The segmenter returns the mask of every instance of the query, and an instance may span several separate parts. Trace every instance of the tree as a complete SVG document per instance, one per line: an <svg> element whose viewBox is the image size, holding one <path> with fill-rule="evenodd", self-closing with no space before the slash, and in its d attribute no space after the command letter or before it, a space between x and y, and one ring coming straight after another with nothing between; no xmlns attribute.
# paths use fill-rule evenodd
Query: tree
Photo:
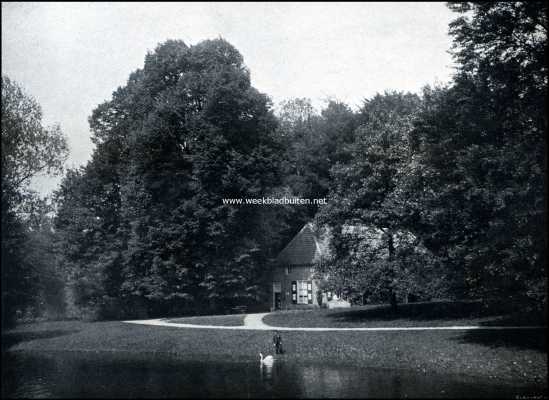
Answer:
<svg viewBox="0 0 549 400"><path fill-rule="evenodd" d="M522 93L520 100L531 96L530 101L534 100L539 106L539 93L547 84L547 69L545 61L545 49L547 37L547 5L541 1L521 2L476 3L472 2L456 3L452 2L448 3L450 9L460 15L450 24L450 34L454 37L453 54L458 64L458 75L473 77L484 77L492 90L506 92L510 95Z"/></svg>
<svg viewBox="0 0 549 400"><path fill-rule="evenodd" d="M7 324L14 323L16 312L33 303L38 292L36 288L36 266L30 264L25 252L29 245L27 227L20 214L22 207L36 200L36 194L29 190L29 181L38 174L53 174L60 173L68 152L66 140L59 127L45 128L42 124L42 112L37 102L25 93L21 87L6 76L2 76L2 172L2 321Z"/></svg>
<svg viewBox="0 0 549 400"><path fill-rule="evenodd" d="M328 267L341 285L349 287L361 293L367 291L377 298L393 299L398 291L401 297L408 291L414 290L414 278L425 275L412 272L421 264L428 264L426 253L419 250L420 243L410 231L414 213L408 206L404 191L409 179L410 165L413 161L409 136L413 119L421 101L417 95L398 93L386 93L365 101L359 115L360 124L354 135L355 141L346 147L350 153L331 169L333 183L329 198L329 205L321 210L319 220L330 225L334 231L335 260Z"/></svg>
<svg viewBox="0 0 549 400"><path fill-rule="evenodd" d="M345 148L352 141L357 119L355 114L346 104L331 100L319 115L316 111L308 98L297 98L282 102L279 114L279 128L277 132L277 138L283 150L281 166L282 176L282 187L277 191L285 193L289 197L293 196L312 199L317 198L324 198L328 193L330 185L330 168L349 154ZM318 210L318 206L314 205L291 207L282 218L286 221L289 229L283 233L286 238L290 238L295 235L304 224L312 219Z"/></svg>
<svg viewBox="0 0 549 400"><path fill-rule="evenodd" d="M105 311L111 303L123 313L161 314L204 311L209 307L221 311L239 302L256 300L259 291L257 283L266 254L264 214L256 207L226 205L223 198L260 197L279 182L278 167L279 150L272 135L276 126L269 99L251 86L249 73L239 52L225 40L219 39L188 46L181 41L166 41L146 56L144 67L132 73L126 85L114 92L112 99L100 105L93 111L90 122L97 147L90 163L78 174L69 177L61 194L58 227L64 233L65 246L79 249L68 256L65 263L75 272L75 289L81 288L83 303L105 315L117 314ZM80 223L71 217L75 212L82 218ZM89 235L75 234L89 228Z"/></svg>
<svg viewBox="0 0 549 400"><path fill-rule="evenodd" d="M321 117L319 127L320 133L323 139L318 162L326 162L327 166L325 179L329 179L329 169L338 162L342 163L350 160L347 146L354 142L354 135L359 123L360 116L355 114L346 103L330 100L327 105L321 112Z"/></svg>
<svg viewBox="0 0 549 400"><path fill-rule="evenodd" d="M85 167L75 170L68 170L55 196L58 207L55 219L56 235L56 246L62 258L62 264L67 285L68 316L94 318L98 316L111 316L117 312L110 307L114 297L118 297L119 281L116 287L116 278L120 271L120 248L122 240L117 233L117 226L114 221L118 214L114 211L117 205L109 197L108 183L102 181L107 175L99 176L97 162L92 161Z"/></svg>
<svg viewBox="0 0 549 400"><path fill-rule="evenodd" d="M418 115L413 134L417 145L419 170L423 176L422 196L425 212L421 218L425 243L463 274L464 289L469 295L482 298L489 302L510 304L519 307L546 304L544 274L545 246L543 238L544 192L544 132L547 127L544 110L544 98L547 79L544 58L547 29L546 4L539 2L497 2L493 3L450 3L450 8L461 15L450 24L450 32L454 37L454 56L459 65L453 83L449 88L425 89L424 105Z"/></svg>
<svg viewBox="0 0 549 400"><path fill-rule="evenodd" d="M325 190L326 182L319 177L318 172L314 167L314 161L318 152L322 139L318 128L319 116L308 98L296 98L282 102L279 114L279 121L278 138L284 151L284 158L282 163L283 185L288 187L295 197L307 198L320 196ZM310 218L316 210L312 209L306 209L304 219Z"/></svg>
<svg viewBox="0 0 549 400"><path fill-rule="evenodd" d="M2 192L3 200L9 201L15 196L21 196L31 178L41 173L54 174L61 171L68 152L66 140L59 127L45 128L42 124L42 112L38 103L31 97L25 94L22 88L6 76L2 76ZM9 204L14 207L16 203Z"/></svg>
<svg viewBox="0 0 549 400"><path fill-rule="evenodd" d="M28 265L33 279L34 298L30 308L33 317L58 318L63 317L66 311L65 294L65 277L63 272L60 268L58 251L55 247L56 239L56 233L53 227L53 218L55 210L55 205L50 198L40 198L36 196L31 198L21 206L20 217L25 229L25 241L22 248L23 257L22 261L24 265Z"/></svg>

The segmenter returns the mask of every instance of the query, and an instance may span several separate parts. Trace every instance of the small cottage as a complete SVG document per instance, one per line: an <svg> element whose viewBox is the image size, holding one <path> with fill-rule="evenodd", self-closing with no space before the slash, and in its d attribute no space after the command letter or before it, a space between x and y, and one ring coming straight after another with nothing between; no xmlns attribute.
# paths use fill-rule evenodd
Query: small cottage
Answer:
<svg viewBox="0 0 549 400"><path fill-rule="evenodd" d="M315 274L319 267L330 259L329 251L330 233L328 228L320 228L311 223L307 223L283 249L277 256L275 266L272 272L271 303L271 310L311 308L320 305L317 299L321 298L321 304L329 308L342 307L350 307L350 303L344 295L340 298L330 291L322 292L319 279ZM352 225L344 225L341 230L343 237L358 239L367 245L373 253L381 259L387 259L389 255L387 244L386 234L383 230L370 226L356 224ZM403 231L397 231L392 234L394 248L402 246L413 247L417 256L426 255L428 251L411 232ZM422 294L415 291L402 291L400 301L409 302L409 296L415 299L421 298ZM341 291L336 290L340 295Z"/></svg>
<svg viewBox="0 0 549 400"><path fill-rule="evenodd" d="M322 235L312 223L307 223L283 249L276 258L276 265L272 274L272 310L305 308L318 306L317 295L320 289L317 280L312 278L316 268L321 265L327 254L328 248L327 234Z"/></svg>

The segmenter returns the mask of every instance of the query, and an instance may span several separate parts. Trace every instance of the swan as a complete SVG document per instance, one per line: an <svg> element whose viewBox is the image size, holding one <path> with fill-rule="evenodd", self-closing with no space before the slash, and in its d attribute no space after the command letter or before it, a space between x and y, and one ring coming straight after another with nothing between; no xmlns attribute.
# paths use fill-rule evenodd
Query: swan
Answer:
<svg viewBox="0 0 549 400"><path fill-rule="evenodd" d="M260 357L260 363L265 365L268 366L272 366L274 361L274 360L273 356L269 355L268 355L265 357L264 358L262 353L259 353Z"/></svg>

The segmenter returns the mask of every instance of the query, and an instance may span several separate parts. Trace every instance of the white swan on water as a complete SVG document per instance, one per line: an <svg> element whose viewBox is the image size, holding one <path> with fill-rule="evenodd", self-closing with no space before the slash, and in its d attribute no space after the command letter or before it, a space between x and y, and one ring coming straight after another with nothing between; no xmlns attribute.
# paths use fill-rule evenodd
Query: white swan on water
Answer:
<svg viewBox="0 0 549 400"><path fill-rule="evenodd" d="M263 357L263 355L260 351L259 356L260 354L260 363L265 365L268 366L272 366L274 361L274 360L273 356L269 355L268 355L265 357Z"/></svg>

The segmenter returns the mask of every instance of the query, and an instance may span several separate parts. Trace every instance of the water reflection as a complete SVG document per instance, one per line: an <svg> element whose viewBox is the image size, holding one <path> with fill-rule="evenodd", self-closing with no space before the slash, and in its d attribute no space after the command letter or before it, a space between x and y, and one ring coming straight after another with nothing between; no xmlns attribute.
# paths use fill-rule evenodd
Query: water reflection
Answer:
<svg viewBox="0 0 549 400"><path fill-rule="evenodd" d="M260 366L260 370L261 380L264 382L272 382L272 376L273 366L271 365L265 365L261 363Z"/></svg>
<svg viewBox="0 0 549 400"><path fill-rule="evenodd" d="M469 398L488 397L511 397L544 393L542 388L505 385L453 376L419 374L411 372L363 368L359 366L328 363L293 363L278 359L273 366L262 366L257 359L241 362L194 362L140 355L127 355L103 353L58 353L31 355L20 353L5 353L2 358L2 397L52 398L83 397L137 398L148 397L178 397L182 398L243 397L265 398L288 397L352 397L356 398L451 397Z"/></svg>

